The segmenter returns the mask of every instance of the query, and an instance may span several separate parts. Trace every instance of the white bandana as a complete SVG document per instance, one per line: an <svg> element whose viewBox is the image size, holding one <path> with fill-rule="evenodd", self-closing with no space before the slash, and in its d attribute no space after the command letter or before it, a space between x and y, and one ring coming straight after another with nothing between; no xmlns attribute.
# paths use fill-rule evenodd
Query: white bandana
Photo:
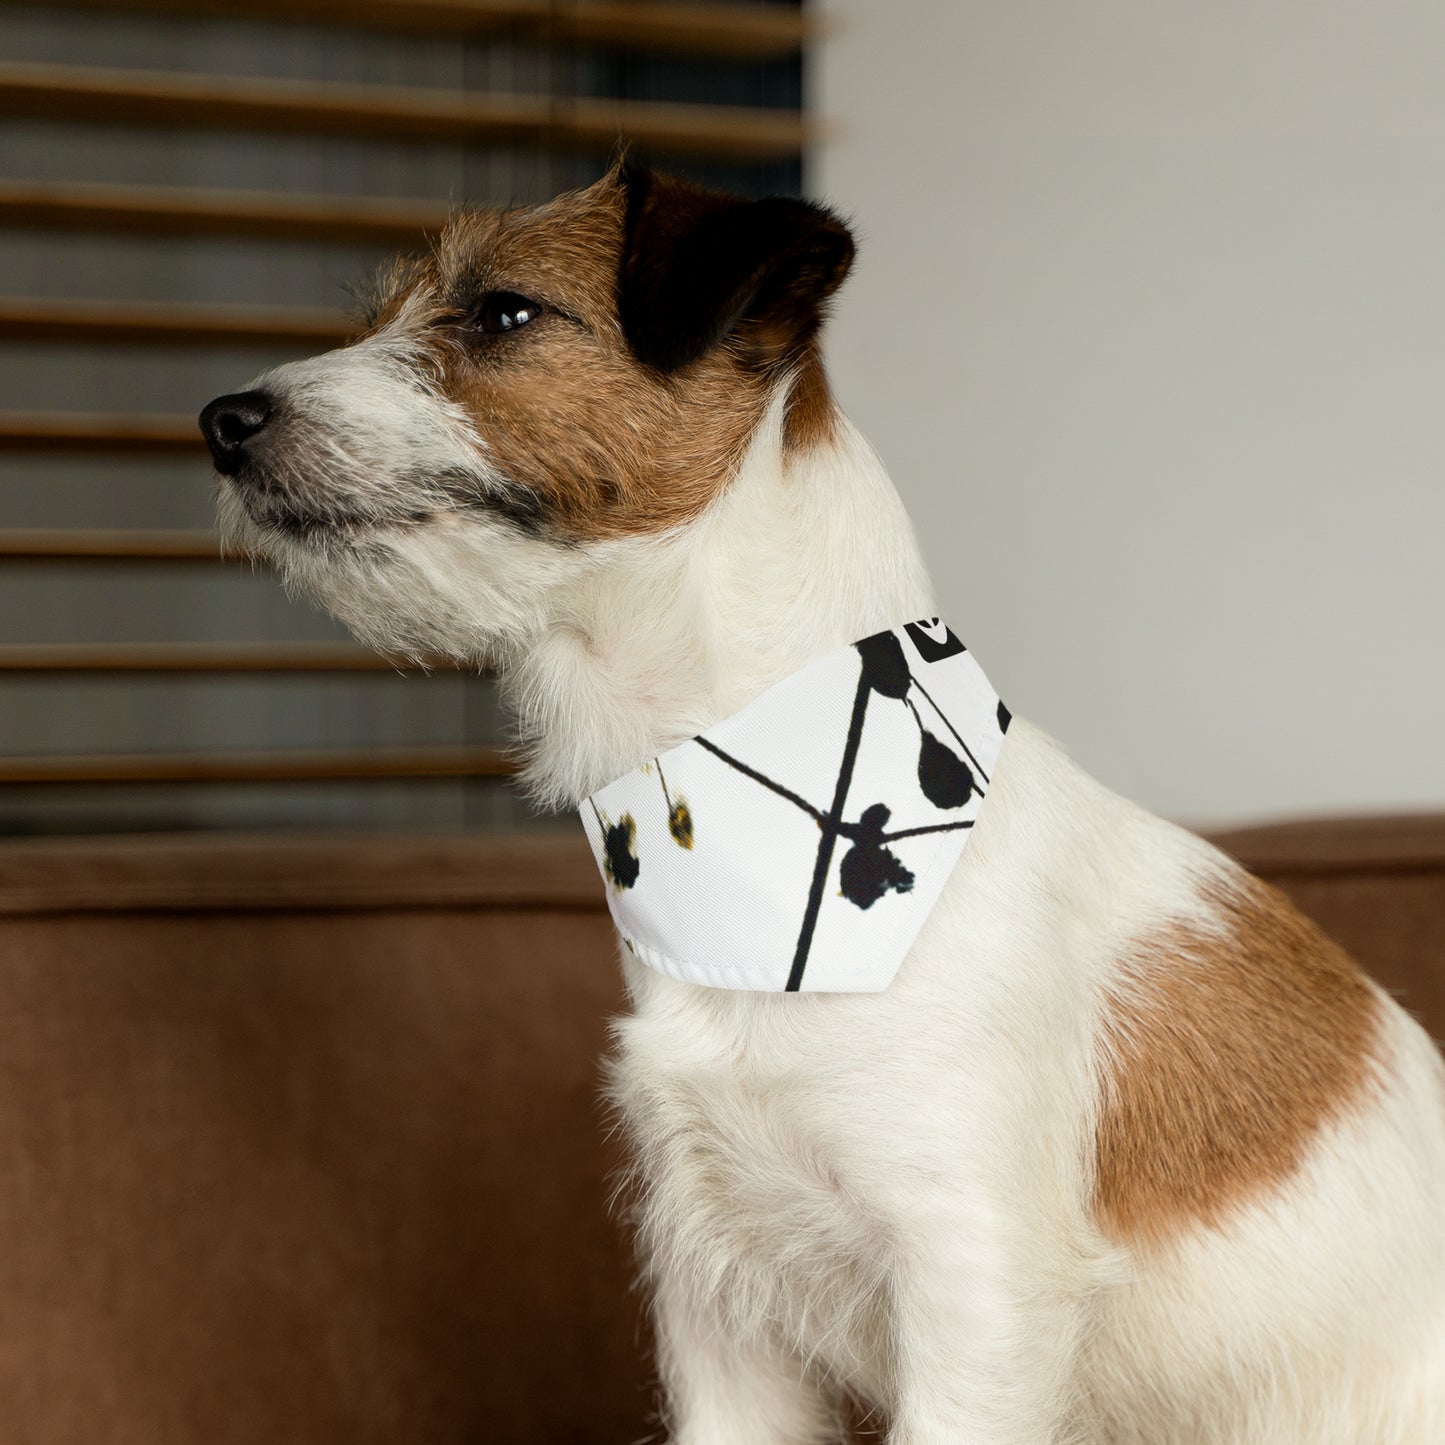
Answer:
<svg viewBox="0 0 1445 1445"><path fill-rule="evenodd" d="M898 626L819 659L761 694L742 711L593 793L580 812L603 875L613 919L631 951L644 963L680 981L740 990L874 992L889 986L965 846L990 784L1010 716L972 656L944 624L934 619Z"/></svg>

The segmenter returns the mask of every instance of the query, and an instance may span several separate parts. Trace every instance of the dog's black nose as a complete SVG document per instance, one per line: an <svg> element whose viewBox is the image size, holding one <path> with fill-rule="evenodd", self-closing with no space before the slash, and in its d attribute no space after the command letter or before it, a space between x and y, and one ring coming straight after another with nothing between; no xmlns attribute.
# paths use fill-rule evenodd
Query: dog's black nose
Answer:
<svg viewBox="0 0 1445 1445"><path fill-rule="evenodd" d="M272 398L264 392L250 391L222 396L210 402L200 414L198 423L213 457L216 469L224 475L235 475L244 463L246 442L265 427L272 414Z"/></svg>

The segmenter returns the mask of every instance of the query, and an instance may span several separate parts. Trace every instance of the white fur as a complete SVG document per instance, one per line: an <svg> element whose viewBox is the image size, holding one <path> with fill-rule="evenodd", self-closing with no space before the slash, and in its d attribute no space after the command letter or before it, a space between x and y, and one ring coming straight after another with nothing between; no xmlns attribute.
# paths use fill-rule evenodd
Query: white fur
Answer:
<svg viewBox="0 0 1445 1445"><path fill-rule="evenodd" d="M1133 1253L1104 1238L1090 1213L1102 1007L1130 944L1170 919L1210 920L1202 888L1233 870L1210 846L1110 795L1026 722L1015 720L975 836L892 988L869 996L728 993L678 983L623 959L634 1012L618 1024L612 1089L638 1153L641 1239L654 1291L668 1420L675 1445L807 1445L834 1440L844 1390L878 1404L895 1445L1419 1445L1445 1440L1445 1070L1424 1034L1388 1001L1380 1098L1319 1135L1305 1166L1281 1193L1240 1208L1224 1229L1196 1228L1159 1253ZM470 512L387 533L357 553L261 535L231 509L241 539L268 546L295 579L380 645L494 660L519 718L533 786L547 800L565 804L727 715L814 656L935 607L911 529L877 457L846 423L832 443L785 461L780 393L732 484L700 519L670 535L563 548ZM329 358L269 382L337 406L353 375ZM451 436L422 387L396 401L430 438ZM370 388L365 406L389 424L388 401Z"/></svg>

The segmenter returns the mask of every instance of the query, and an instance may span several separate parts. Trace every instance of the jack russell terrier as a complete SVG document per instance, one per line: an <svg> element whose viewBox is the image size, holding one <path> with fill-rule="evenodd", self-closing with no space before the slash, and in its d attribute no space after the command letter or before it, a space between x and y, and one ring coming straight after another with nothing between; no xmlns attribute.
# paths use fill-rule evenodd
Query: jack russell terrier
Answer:
<svg viewBox="0 0 1445 1445"><path fill-rule="evenodd" d="M999 702L959 637L940 621L912 529L879 459L832 403L817 334L855 248L836 214L796 199L738 200L623 161L596 185L531 209L458 213L431 254L389 273L361 339L318 358L279 367L201 413L218 473L223 530L388 653L493 666L520 725L527 783L545 803L580 807L620 926L632 1014L617 1024L612 1089L637 1161L639 1237L653 1299L667 1424L676 1445L822 1445L861 1401L898 1445L1434 1445L1445 1441L1445 1068L1425 1033L1287 902L1199 839L1113 796Z"/></svg>

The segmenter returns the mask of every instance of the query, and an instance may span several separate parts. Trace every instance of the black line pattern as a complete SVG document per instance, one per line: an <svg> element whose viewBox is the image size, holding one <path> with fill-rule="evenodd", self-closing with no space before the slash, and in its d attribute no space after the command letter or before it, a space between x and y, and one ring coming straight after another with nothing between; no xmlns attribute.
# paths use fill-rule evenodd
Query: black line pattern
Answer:
<svg viewBox="0 0 1445 1445"><path fill-rule="evenodd" d="M845 816L868 710L875 697L905 704L919 731L919 751L916 775L921 794L938 810L956 811L983 794L990 778L978 759L913 672L898 637L889 630L854 643L861 667L831 802L826 811L701 735L693 741L729 768L789 802L814 820L820 833L808 896L785 991L800 990L813 942L832 861L840 839L849 845L839 864L840 894L859 909L869 909L890 893L908 893L916 878L889 845L903 839L972 828L972 818L888 831L892 810L885 801L872 801L850 822ZM605 820L593 804L604 843L604 870L618 889L633 888L642 871L636 851L636 824L629 813L613 824ZM706 827L706 817L696 821L684 800L670 791L659 759L654 759L673 840L691 850L696 826ZM965 650L949 634L940 657ZM1008 715L1000 702L997 718L1006 731ZM963 756L938 736L945 729ZM928 722L915 699L915 692L927 707Z"/></svg>

